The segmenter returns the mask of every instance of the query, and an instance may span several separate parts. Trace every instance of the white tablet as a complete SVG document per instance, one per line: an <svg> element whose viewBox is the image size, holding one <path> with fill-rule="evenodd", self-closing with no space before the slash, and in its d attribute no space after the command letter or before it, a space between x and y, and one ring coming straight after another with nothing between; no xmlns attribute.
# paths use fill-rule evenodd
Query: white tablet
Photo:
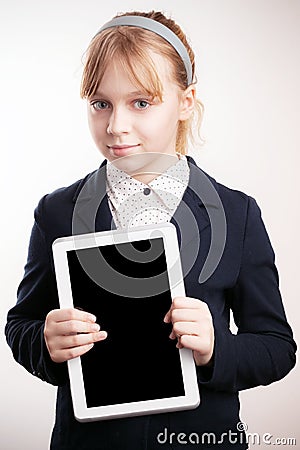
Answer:
<svg viewBox="0 0 300 450"><path fill-rule="evenodd" d="M53 252L59 299L61 308L78 307L95 315L102 330L107 331L108 337L103 341L96 343L90 351L82 356L68 361L69 374L74 411L76 419L83 422L157 413L196 408L200 401L196 372L192 351L176 348L176 341L169 338L172 326L163 322L163 318L171 306L172 298L185 295L176 230L174 225L168 223L134 228L125 231L116 230L59 238L53 244Z"/></svg>

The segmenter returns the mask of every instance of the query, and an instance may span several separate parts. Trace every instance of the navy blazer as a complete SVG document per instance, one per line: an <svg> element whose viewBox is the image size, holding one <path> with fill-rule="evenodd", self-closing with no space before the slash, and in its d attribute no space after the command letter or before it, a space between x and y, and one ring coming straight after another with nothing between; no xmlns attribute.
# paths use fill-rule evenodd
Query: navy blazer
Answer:
<svg viewBox="0 0 300 450"><path fill-rule="evenodd" d="M233 448L248 449L243 433L236 438L229 438L229 431L237 433L237 424L240 420L238 391L260 385L267 385L284 377L295 365L296 344L285 314L278 285L278 276L274 261L274 254L257 205L254 199L241 192L230 189L218 183L200 169L192 158L187 156L191 174L188 187L179 206L171 220L177 228L183 267L186 295L203 300L207 303L212 314L215 332L215 342L213 362L209 367L197 367L197 373L201 397L200 406L193 410L79 424L74 418L66 363L56 364L50 358L43 335L45 318L48 312L59 307L52 254L52 243L56 238L74 234L74 218L76 213L76 233L107 230L112 228L113 223L105 190L105 160L98 170L68 187L59 189L41 199L35 211L35 220L31 236L24 276L19 286L17 303L8 313L5 333L15 359L34 375L45 381L58 386L56 420L51 441L51 450L74 449L118 449L131 450L163 448L195 448L194 442L201 442L196 448L214 448L214 440L220 440L216 448L226 449ZM226 241L223 242L224 223L212 239L212 221L221 224L225 216ZM213 251L220 260L216 268L207 266ZM238 329L237 334L232 333L229 327L230 309ZM204 268L212 273L206 279L202 277ZM215 433L215 437L206 436L202 433ZM124 368L120 367L120 378Z"/></svg>

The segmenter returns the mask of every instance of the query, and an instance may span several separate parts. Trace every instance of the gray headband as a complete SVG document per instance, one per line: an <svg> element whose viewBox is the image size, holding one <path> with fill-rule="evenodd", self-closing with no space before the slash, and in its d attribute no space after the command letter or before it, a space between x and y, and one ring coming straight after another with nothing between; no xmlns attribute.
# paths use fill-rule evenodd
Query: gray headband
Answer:
<svg viewBox="0 0 300 450"><path fill-rule="evenodd" d="M115 18L103 25L97 33L96 36L105 29L114 27L119 26L132 26L145 29L151 31L155 33L163 38L172 45L181 58L185 66L187 76L188 86L192 83L192 67L190 59L186 48L182 42L174 32L164 25L157 21L146 17L140 16L122 16Z"/></svg>

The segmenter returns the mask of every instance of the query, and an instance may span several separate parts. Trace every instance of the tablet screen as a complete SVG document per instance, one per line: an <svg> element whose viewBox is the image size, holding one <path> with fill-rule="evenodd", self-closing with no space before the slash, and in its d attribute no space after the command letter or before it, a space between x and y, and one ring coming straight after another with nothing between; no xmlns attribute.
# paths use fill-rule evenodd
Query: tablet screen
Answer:
<svg viewBox="0 0 300 450"><path fill-rule="evenodd" d="M163 238L159 238L142 240L68 251L67 255L74 307L81 308L95 315L102 330L108 331L107 339L95 344L92 350L81 357L82 370L85 389L87 408L109 405L143 401L162 398L185 396L179 352L176 346L177 341L169 338L172 326L163 322L163 318L170 307L172 299L169 284ZM133 248L142 254L152 246L158 250L157 257L148 261L141 261L130 257ZM89 261L91 266L96 266L99 274L103 274L103 283L96 282L86 272L80 261L82 257ZM160 279L160 289L150 290L151 280ZM132 288L128 293L123 279L129 280ZM107 276L107 266L113 269L113 277ZM137 295L131 295L134 290L134 283L139 286ZM145 282L145 295L141 295L141 287ZM119 288L124 284L124 292Z"/></svg>

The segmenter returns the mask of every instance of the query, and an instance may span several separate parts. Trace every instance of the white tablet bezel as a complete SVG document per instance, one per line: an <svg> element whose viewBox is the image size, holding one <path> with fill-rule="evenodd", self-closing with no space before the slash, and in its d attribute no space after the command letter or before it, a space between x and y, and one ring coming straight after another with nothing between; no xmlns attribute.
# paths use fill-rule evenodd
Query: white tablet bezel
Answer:
<svg viewBox="0 0 300 450"><path fill-rule="evenodd" d="M60 308L74 308L67 256L68 251L114 244L157 238L163 238L170 287L171 297L185 296L185 292L176 229L174 225L169 223L150 225L123 230L113 230L66 237L56 239L52 246ZM68 361L68 366L74 413L77 420L82 422L166 412L197 408L200 402L199 388L197 382L196 369L191 349L179 349L185 396L149 400L87 408L81 362L82 358L78 357Z"/></svg>

